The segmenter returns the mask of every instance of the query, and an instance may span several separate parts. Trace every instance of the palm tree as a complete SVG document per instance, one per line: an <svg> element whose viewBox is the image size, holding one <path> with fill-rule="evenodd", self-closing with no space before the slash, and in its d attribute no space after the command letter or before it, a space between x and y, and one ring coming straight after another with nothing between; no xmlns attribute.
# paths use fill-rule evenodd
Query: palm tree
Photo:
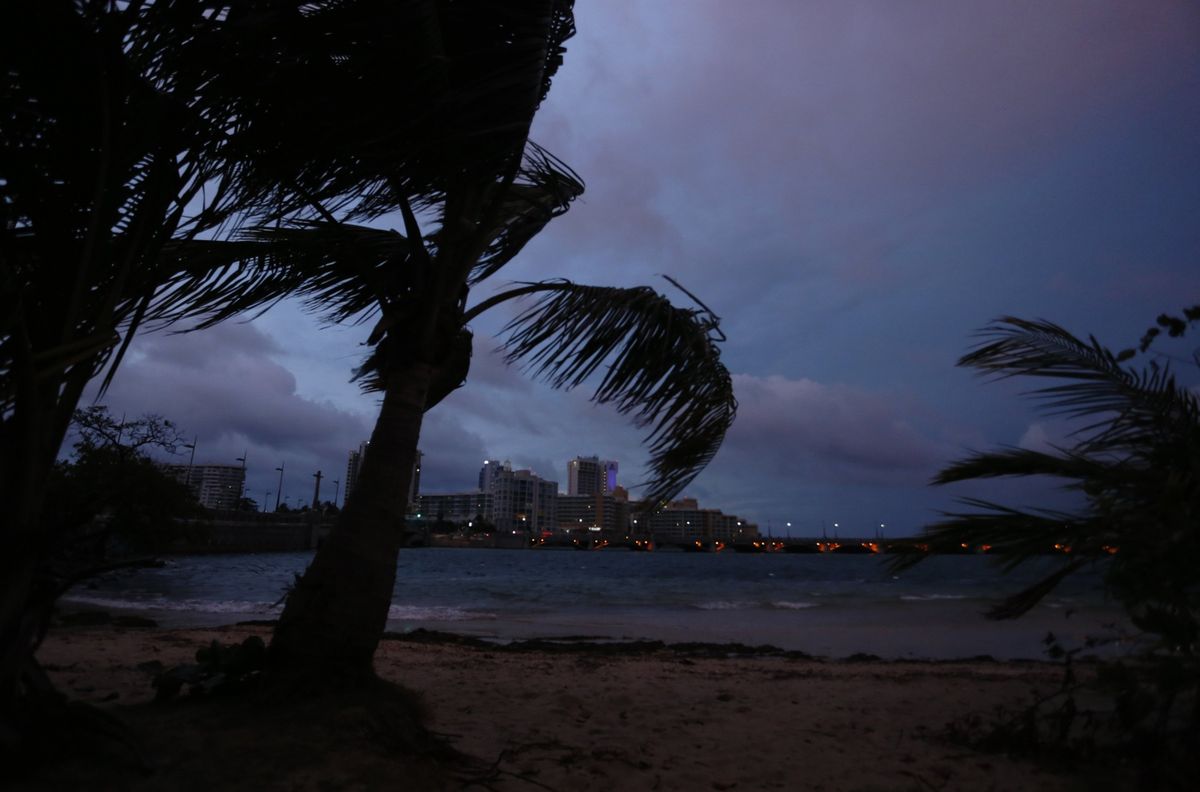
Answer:
<svg viewBox="0 0 1200 792"><path fill-rule="evenodd" d="M61 581L48 562L69 538L43 519L42 506L52 468L85 385L107 368L109 378L167 274L159 266L159 252L168 239L194 236L219 225L232 209L230 187L205 195L205 188L220 183L227 135L245 125L218 96L203 91L210 70L197 68L197 51L214 27L201 4L80 2L31 3L0 21L0 276L0 501L5 504L0 560L0 750L24 729L9 722L30 699L51 690L33 657Z"/></svg>
<svg viewBox="0 0 1200 792"><path fill-rule="evenodd" d="M468 308L472 289L496 273L584 190L572 170L528 139L529 125L561 59L563 42L573 33L571 2L549 0L540 4L481 4L487 14L462 16L448 3L426 46L437 53L446 78L424 131L413 131L404 143L423 153L411 163L404 147L375 160L376 176L358 158L352 163L365 184L374 185L357 201L309 197L288 212L227 242L193 242L172 248L176 267L196 273L175 283L155 308L169 318L201 317L201 328L296 293L328 321L376 321L368 341L372 351L357 374L366 389L383 393L380 413L355 487L330 536L290 595L271 644L276 667L368 676L392 595L411 470L424 413L465 380L472 350L469 322L483 311L513 299L534 295L540 298L506 327L508 361L526 360L532 373L559 388L574 388L606 366L593 399L612 404L650 430L652 478L647 498L660 503L685 486L714 455L736 411L731 379L718 358L718 319L706 307L678 308L652 290L591 287L555 280L519 285ZM354 223L357 218L377 219L390 210L403 220L403 232Z"/></svg>
<svg viewBox="0 0 1200 792"><path fill-rule="evenodd" d="M965 501L977 511L953 514L925 531L932 546L990 545L1010 568L1055 547L1066 552L1057 571L1003 602L991 615L1007 619L1025 612L1068 574L1104 559L1106 586L1125 607L1139 629L1158 635L1165 649L1193 656L1198 648L1200 605L1200 406L1196 392L1178 384L1168 365L1152 360L1140 370L1125 363L1138 354L1133 348L1114 355L1093 337L1084 342L1054 323L1005 317L980 331L982 343L958 363L996 377L1027 376L1057 381L1032 392L1051 413L1087 421L1073 436L1073 445L1050 452L1012 448L972 455L945 468L933 481L937 484L1004 476L1052 476L1066 481L1065 489L1080 494L1085 504L1074 512L1014 508L976 499ZM902 567L915 563L916 558L904 558Z"/></svg>

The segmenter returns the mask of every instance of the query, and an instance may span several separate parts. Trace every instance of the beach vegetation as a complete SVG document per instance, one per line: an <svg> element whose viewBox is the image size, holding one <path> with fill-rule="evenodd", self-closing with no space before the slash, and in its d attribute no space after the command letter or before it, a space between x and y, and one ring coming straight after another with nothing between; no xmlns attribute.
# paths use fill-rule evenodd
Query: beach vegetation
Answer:
<svg viewBox="0 0 1200 792"><path fill-rule="evenodd" d="M158 415L146 415L131 419L112 417L104 406L91 406L78 411L72 426L77 439L68 458L57 461L48 486L49 495L42 517L44 521L43 535L58 548L49 555L60 562L66 554L76 559L70 572L59 573L77 580L88 574L88 563L105 564L133 554L145 553L168 546L172 540L184 537L189 530L179 519L198 516L203 511L188 487L168 474L148 454L152 451L175 453L185 440L176 425Z"/></svg>
<svg viewBox="0 0 1200 792"><path fill-rule="evenodd" d="M1041 720L1027 713L1019 731L1029 740L1046 717L1055 724L1048 732L1060 744L1085 725L1099 723L1095 711L1083 712L1076 702L1082 691L1104 691L1108 703L1103 719L1143 761L1152 783L1169 782L1176 768L1200 746L1200 401L1196 391L1177 380L1172 363L1200 367L1200 350L1181 357L1152 349L1161 335L1180 339L1200 320L1200 306L1191 306L1178 315L1162 314L1135 347L1113 352L1093 337L1081 339L1052 322L1003 317L980 331L980 344L958 362L993 378L1028 377L1052 382L1030 393L1048 413L1083 422L1063 446L1049 449L1007 448L974 454L944 468L933 481L939 485L999 477L1047 476L1060 479L1081 504L1075 511L1014 507L974 498L964 501L972 510L948 515L923 533L931 548L983 545L1009 569L1050 551L1061 560L1053 571L1032 585L1004 599L988 613L994 619L1016 618L1033 607L1067 576L1092 565L1102 568L1105 591L1123 606L1138 634L1139 653L1101 663L1097 674L1085 682L1074 673L1070 661L1082 647L1065 647L1050 639L1051 656L1067 662L1063 691L1035 708ZM921 555L898 556L893 566L903 568L919 562Z"/></svg>

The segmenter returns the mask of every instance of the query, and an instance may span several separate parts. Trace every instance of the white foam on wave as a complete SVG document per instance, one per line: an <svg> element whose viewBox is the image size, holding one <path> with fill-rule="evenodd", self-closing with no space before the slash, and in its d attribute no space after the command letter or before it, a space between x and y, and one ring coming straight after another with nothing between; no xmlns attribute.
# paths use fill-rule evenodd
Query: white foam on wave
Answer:
<svg viewBox="0 0 1200 792"><path fill-rule="evenodd" d="M80 594L65 599L74 604L107 609L155 610L160 611L227 614L248 614L261 616L278 615L282 610L282 605L269 602L243 601L236 600L216 601L194 599L176 600L158 597L137 600ZM419 621L456 621L474 619L494 619L496 614L467 611L460 608L441 606L418 606L390 605L388 618L394 620Z"/></svg>
<svg viewBox="0 0 1200 792"><path fill-rule="evenodd" d="M816 607L818 603L799 601L775 601L770 604L774 608L788 610L798 610Z"/></svg>
<svg viewBox="0 0 1200 792"><path fill-rule="evenodd" d="M173 600L160 597L142 600L119 599L81 594L63 598L68 602L104 608L216 613L251 614L267 614L278 613L282 607L269 602L239 601L235 600L221 601L197 600L198 599Z"/></svg>
<svg viewBox="0 0 1200 792"><path fill-rule="evenodd" d="M949 600L959 600L966 599L966 595L942 594L930 594L926 595L902 595L900 599L906 601L926 601Z"/></svg>
<svg viewBox="0 0 1200 792"><path fill-rule="evenodd" d="M421 606L399 605L394 604L389 607L388 620L407 621L454 621L488 619L495 619L496 615L492 613L475 612L453 607L441 606Z"/></svg>

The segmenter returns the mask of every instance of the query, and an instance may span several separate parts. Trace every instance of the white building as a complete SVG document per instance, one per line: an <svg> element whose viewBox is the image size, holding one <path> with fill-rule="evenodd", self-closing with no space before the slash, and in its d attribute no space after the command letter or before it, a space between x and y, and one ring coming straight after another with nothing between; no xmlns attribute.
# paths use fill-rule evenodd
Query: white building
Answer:
<svg viewBox="0 0 1200 792"><path fill-rule="evenodd" d="M479 478L481 492L492 495L492 512L488 517L499 531L519 531L535 533L557 529L557 482L547 481L526 469L513 471L510 462L498 463L493 460L486 460L481 470Z"/></svg>
<svg viewBox="0 0 1200 792"><path fill-rule="evenodd" d="M163 465L164 470L175 479L187 485L201 505L208 509L219 510L237 510L243 492L245 471L242 466L229 464L201 464L197 465L175 464Z"/></svg>

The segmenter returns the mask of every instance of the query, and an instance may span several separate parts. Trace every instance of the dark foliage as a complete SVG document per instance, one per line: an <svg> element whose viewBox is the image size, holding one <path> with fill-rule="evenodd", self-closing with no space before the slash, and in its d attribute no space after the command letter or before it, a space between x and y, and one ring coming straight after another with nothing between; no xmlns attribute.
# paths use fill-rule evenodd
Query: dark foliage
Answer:
<svg viewBox="0 0 1200 792"><path fill-rule="evenodd" d="M94 406L77 412L74 427L79 438L69 459L58 462L50 481L46 508L43 514L46 535L54 538L60 550L55 555L94 555L98 564L124 554L149 552L166 547L175 539L188 535L179 518L197 516L203 511L187 486L170 476L146 454L149 449L171 452L183 441L176 427L169 421L153 414L128 421L113 419L104 407Z"/></svg>
<svg viewBox="0 0 1200 792"><path fill-rule="evenodd" d="M1183 786L1193 780L1200 741L1200 402L1195 391L1180 384L1161 352L1138 369L1127 362L1147 351L1160 332L1151 327L1138 348L1114 354L1093 338L1083 341L1053 323L1005 317L982 331L983 342L958 363L996 377L1028 376L1056 381L1031 393L1050 413L1084 421L1068 447L1046 452L1012 448L977 454L946 467L935 479L936 485L999 476L1052 476L1066 481L1065 488L1082 496L1084 507L1074 512L1020 509L974 499L964 501L977 511L952 515L925 530L931 546L987 545L1009 568L1056 547L1065 558L1057 571L998 605L990 615L1010 619L1028 611L1066 576L1092 563L1103 565L1105 589L1124 607L1145 645L1140 654L1099 663L1095 677L1081 682L1071 663L1076 653L1089 647L1063 648L1052 636L1046 640L1050 656L1065 661L1062 691L1003 721L989 734L1011 748L1068 750L1077 753L1114 751L1138 760L1146 786ZM1156 325L1179 339L1200 317L1200 307L1191 307L1180 318L1162 315ZM1098 692L1104 695L1099 705L1084 707L1078 700ZM920 556L905 556L894 562L897 567L912 566Z"/></svg>

